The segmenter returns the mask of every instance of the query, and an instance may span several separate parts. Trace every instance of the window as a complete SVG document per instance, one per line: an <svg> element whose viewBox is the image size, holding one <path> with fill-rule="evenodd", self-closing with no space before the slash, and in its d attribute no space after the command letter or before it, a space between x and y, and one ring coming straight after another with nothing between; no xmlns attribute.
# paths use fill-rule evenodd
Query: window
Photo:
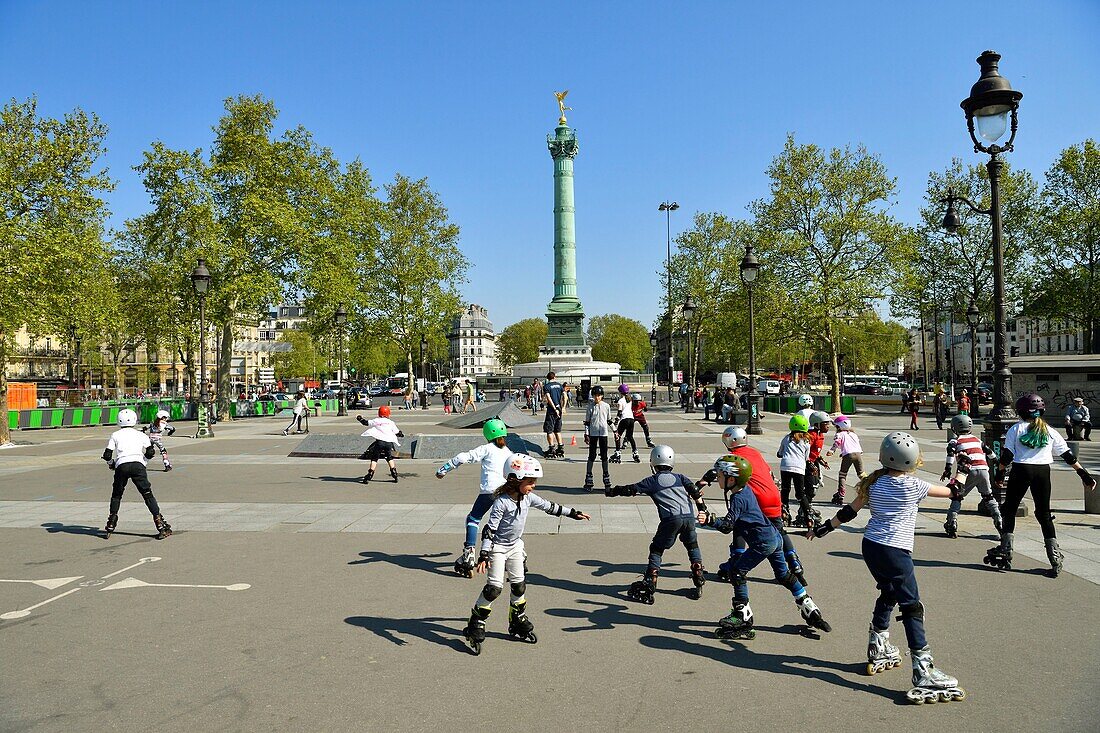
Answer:
<svg viewBox="0 0 1100 733"><path fill-rule="evenodd" d="M1046 381L1046 382L1053 381L1057 382L1060 381L1060 375L1056 373L1046 374L1037 373L1035 377L1037 382L1041 382Z"/></svg>

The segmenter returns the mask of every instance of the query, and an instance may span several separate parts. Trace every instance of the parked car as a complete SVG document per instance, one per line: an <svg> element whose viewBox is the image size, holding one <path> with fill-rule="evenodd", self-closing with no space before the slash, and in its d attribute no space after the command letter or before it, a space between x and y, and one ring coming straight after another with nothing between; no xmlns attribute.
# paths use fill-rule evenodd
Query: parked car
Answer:
<svg viewBox="0 0 1100 733"><path fill-rule="evenodd" d="M372 396L376 396L384 394L387 391L385 385L372 385L368 390L368 394Z"/></svg>
<svg viewBox="0 0 1100 733"><path fill-rule="evenodd" d="M977 384L979 400L981 403L992 402L993 400L993 385L990 383L981 383Z"/></svg>
<svg viewBox="0 0 1100 733"><path fill-rule="evenodd" d="M844 390L846 394L865 395L883 395L883 390L880 386L858 383L846 386L845 386Z"/></svg>
<svg viewBox="0 0 1100 733"><path fill-rule="evenodd" d="M371 396L366 388L356 387L348 390L347 401L347 407L350 409L363 409L372 407L372 401Z"/></svg>

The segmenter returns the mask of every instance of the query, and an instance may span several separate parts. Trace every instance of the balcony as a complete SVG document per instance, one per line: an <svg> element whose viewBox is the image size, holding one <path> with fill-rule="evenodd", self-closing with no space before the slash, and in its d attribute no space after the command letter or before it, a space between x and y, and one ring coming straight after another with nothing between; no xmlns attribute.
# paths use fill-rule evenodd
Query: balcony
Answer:
<svg viewBox="0 0 1100 733"><path fill-rule="evenodd" d="M12 348L10 353L15 356L41 358L54 358L65 359L69 358L71 352L66 349L55 348L51 347L29 346L21 346L17 345Z"/></svg>

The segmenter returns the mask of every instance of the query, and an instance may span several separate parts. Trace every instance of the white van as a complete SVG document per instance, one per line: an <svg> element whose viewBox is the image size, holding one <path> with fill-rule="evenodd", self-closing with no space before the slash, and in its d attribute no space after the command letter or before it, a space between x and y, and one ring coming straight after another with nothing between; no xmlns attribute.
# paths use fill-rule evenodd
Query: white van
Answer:
<svg viewBox="0 0 1100 733"><path fill-rule="evenodd" d="M778 395L780 392L780 382L777 380L765 379L759 381L757 388L758 393L772 395L770 394Z"/></svg>

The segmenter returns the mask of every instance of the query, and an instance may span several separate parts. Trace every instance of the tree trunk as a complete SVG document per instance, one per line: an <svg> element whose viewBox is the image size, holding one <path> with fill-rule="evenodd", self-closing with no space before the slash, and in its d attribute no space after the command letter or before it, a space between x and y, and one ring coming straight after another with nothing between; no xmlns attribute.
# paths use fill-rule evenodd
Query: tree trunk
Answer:
<svg viewBox="0 0 1100 733"><path fill-rule="evenodd" d="M231 318L221 328L222 333L220 343L220 348L218 362L218 390L216 407L220 420L226 421L230 420L229 403L231 399L235 399L236 395L231 395L231 369L233 345L233 326Z"/></svg>
<svg viewBox="0 0 1100 733"><path fill-rule="evenodd" d="M824 342L827 349L827 353L832 372L830 393L834 410L837 413L841 413L841 376L839 372L839 364L838 353L835 341L833 337L832 326L831 322L826 321L826 329Z"/></svg>
<svg viewBox="0 0 1100 733"><path fill-rule="evenodd" d="M0 447L10 442L9 416L8 403L8 384L6 376L7 358L7 339L4 334L0 334Z"/></svg>
<svg viewBox="0 0 1100 733"><path fill-rule="evenodd" d="M406 353L407 365L408 387L414 390L416 389L416 385L413 368L412 351L407 349Z"/></svg>

